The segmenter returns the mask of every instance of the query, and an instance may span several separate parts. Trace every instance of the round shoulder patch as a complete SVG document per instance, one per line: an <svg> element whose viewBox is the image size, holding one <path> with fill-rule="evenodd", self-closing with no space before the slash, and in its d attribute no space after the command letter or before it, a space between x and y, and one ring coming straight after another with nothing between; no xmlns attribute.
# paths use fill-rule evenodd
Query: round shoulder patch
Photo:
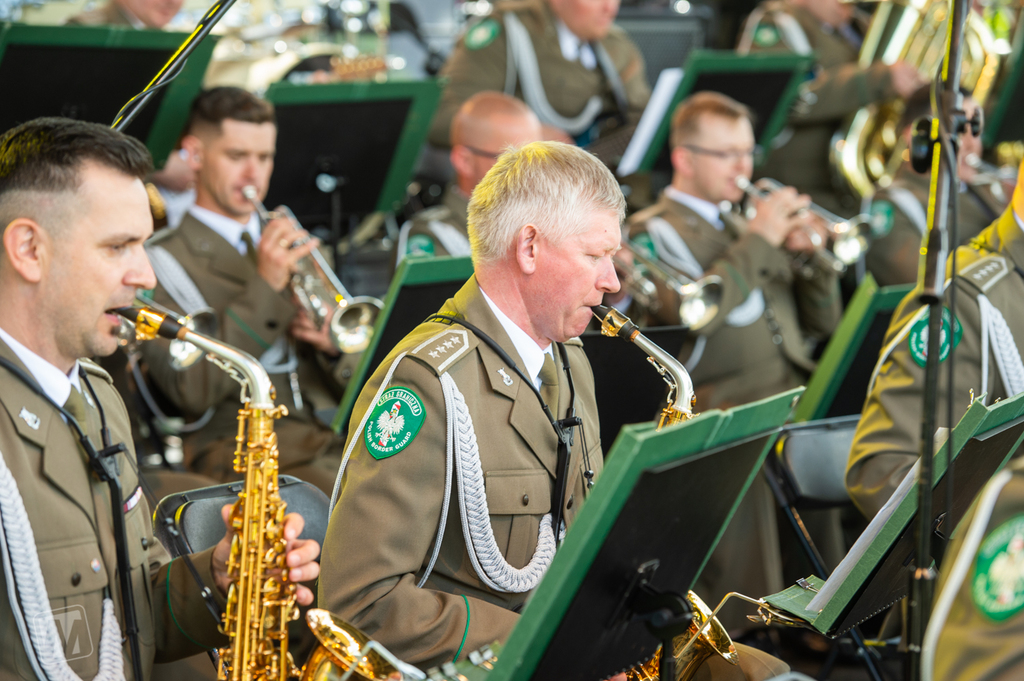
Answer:
<svg viewBox="0 0 1024 681"><path fill-rule="evenodd" d="M929 334L928 329L928 316L926 315L916 322L911 329L908 337L908 341L911 357L919 366L924 367L927 360L927 350ZM943 308L939 345L940 349L940 363L949 356L951 348L950 341L950 313L948 308ZM963 331L959 320L953 320L952 347L957 346L961 339Z"/></svg>
<svg viewBox="0 0 1024 681"><path fill-rule="evenodd" d="M888 235L892 230L894 223L894 206L890 201L880 199L872 202L869 211L870 219L869 223L873 239L879 239Z"/></svg>
<svg viewBox="0 0 1024 681"><path fill-rule="evenodd" d="M434 240L426 234L414 234L409 237L407 243L406 255L411 256L435 256L435 247Z"/></svg>
<svg viewBox="0 0 1024 681"><path fill-rule="evenodd" d="M465 39L465 46L471 50L477 50L487 46L501 33L501 26L494 18L487 18L477 24L468 30Z"/></svg>
<svg viewBox="0 0 1024 681"><path fill-rule="evenodd" d="M421 399L412 391L403 387L396 387L386 391L375 405L364 430L364 438L367 449L375 459L380 460L397 454L409 445L419 432L425 420L425 412Z"/></svg>
<svg viewBox="0 0 1024 681"><path fill-rule="evenodd" d="M778 29L773 25L765 24L757 27L754 32L753 42L760 47L770 47L776 45L780 39Z"/></svg>
<svg viewBox="0 0 1024 681"><path fill-rule="evenodd" d="M986 536L979 549L971 589L972 599L977 608L990 619L997 622L1005 621L1024 609L1024 513L1013 517L1000 525Z"/></svg>

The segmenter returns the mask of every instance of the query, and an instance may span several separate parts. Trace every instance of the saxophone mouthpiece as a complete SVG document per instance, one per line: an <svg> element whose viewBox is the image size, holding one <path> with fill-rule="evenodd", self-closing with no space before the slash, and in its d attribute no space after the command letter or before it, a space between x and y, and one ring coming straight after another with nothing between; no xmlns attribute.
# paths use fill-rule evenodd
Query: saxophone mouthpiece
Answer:
<svg viewBox="0 0 1024 681"><path fill-rule="evenodd" d="M148 340L158 336L173 340L178 338L181 331L186 328L170 315L164 315L143 307L136 307L128 306L113 310L136 325L136 332L139 340Z"/></svg>
<svg viewBox="0 0 1024 681"><path fill-rule="evenodd" d="M590 307L594 315L599 321L603 321L605 317L606 317L610 310L609 306L599 305Z"/></svg>

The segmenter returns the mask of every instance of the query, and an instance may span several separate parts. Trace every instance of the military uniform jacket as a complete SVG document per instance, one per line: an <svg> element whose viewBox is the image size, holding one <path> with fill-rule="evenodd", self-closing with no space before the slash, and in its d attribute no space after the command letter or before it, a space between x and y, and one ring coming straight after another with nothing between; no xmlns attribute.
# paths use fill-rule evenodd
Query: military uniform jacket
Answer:
<svg viewBox="0 0 1024 681"><path fill-rule="evenodd" d="M544 0L514 0L497 4L492 15L469 29L458 42L440 75L450 78L431 126L429 141L438 147L448 147L451 122L459 107L472 95L485 90L504 92L524 100L521 77L516 77L516 68L509 64L507 32L502 24L505 12L513 12L530 34L545 96L555 112L564 117L574 117L582 112L589 99L595 95L603 97L603 107L598 118L619 113L619 108L608 80L599 66L591 70L576 61L567 61L561 52L554 15ZM628 109L626 122L636 124L650 95L641 53L622 29L612 25L611 32L599 43L607 52L622 83Z"/></svg>
<svg viewBox="0 0 1024 681"><path fill-rule="evenodd" d="M240 254L230 243L188 213L179 227L162 233L148 244L165 248L185 270L217 316L216 338L258 358L285 338L290 321L297 311L288 288L278 294L258 275L254 260ZM213 457L217 460L202 462L202 469L217 478L229 474L237 429L240 387L225 371L205 360L196 362L192 367L179 372L170 365L169 342L160 338L141 345L151 379L186 416L193 420L212 407L215 411L209 424L186 438L186 462L191 466L201 459ZM313 408L334 408L357 356L344 356L334 364L305 344L297 344L298 363L297 376L304 408L297 410L289 373L270 373L276 392L276 403L286 405L290 414L275 423L283 469L313 459L335 440L334 432L314 419ZM159 283L153 294L156 302L177 310L176 303Z"/></svg>
<svg viewBox="0 0 1024 681"><path fill-rule="evenodd" d="M397 266L406 256L433 257L449 255L456 256L470 256L470 246L467 223L468 219L468 199L453 182L447 187L441 204L420 211L402 226L396 249L397 255L393 262Z"/></svg>
<svg viewBox="0 0 1024 681"><path fill-rule="evenodd" d="M503 593L487 587L471 565L461 522L456 480L452 480L452 497L445 503L447 415L439 374L447 371L465 397L477 438L492 529L498 549L512 568L523 568L535 553L542 516L551 512L557 440L534 392L486 344L460 325L423 323L397 345L371 377L359 396L349 427L351 454L324 543L318 604L351 622L403 659L424 667L452 660L460 648L464 653L508 636L529 593ZM576 395L576 414L584 420L583 435L576 429L564 505L566 523L571 523L587 493L583 472L588 468L600 471L602 457L592 371L578 339L566 343ZM424 412L421 428L404 449L385 458L371 452L366 439L381 435L373 403L386 374L394 370L379 404L387 405L393 388L415 393ZM441 312L461 316L484 331L522 367L522 360L485 300L473 276ZM441 518L446 508L446 522L437 562L422 588L416 588L432 556ZM563 417L569 407L569 385L562 371L557 413ZM408 354L395 366L400 353Z"/></svg>
<svg viewBox="0 0 1024 681"><path fill-rule="evenodd" d="M766 51L813 52L817 58L814 77L802 87L801 94L789 117L789 126L772 143L773 148L765 163L758 171L759 176L771 177L812 195L816 203L841 214L843 208L834 196L833 173L829 165L830 140L844 117L873 102L895 96L888 70L884 64L876 63L865 69L857 64L859 48L837 32L825 26L806 10L781 0L768 0L752 13L741 39L740 50L754 52ZM795 22L806 39L806 45L791 44L789 25ZM869 19L858 12L853 22L863 36Z"/></svg>
<svg viewBox="0 0 1024 681"><path fill-rule="evenodd" d="M866 516L873 517L889 498L918 457L924 376L923 327L927 323L925 310L919 303L916 288L899 304L890 324L852 445L846 476L846 485L855 503ZM1015 219L1012 209L1008 209L997 222L986 229L971 246L958 248L958 275L952 280L957 292L956 323L953 327L956 372L953 411L954 422L959 421L969 406L971 390L976 398L987 392L987 404L1009 396L994 358L997 342L990 337L988 357L983 358L980 301L982 294L1001 313L1011 332L1018 352L1024 342L1024 278L1014 269L1024 265L1024 234ZM940 368L936 426L946 427L948 385L946 368ZM983 359L987 364L987 373L982 373ZM943 355L948 354L948 341L944 346Z"/></svg>
<svg viewBox="0 0 1024 681"><path fill-rule="evenodd" d="M65 643L63 652L73 672L87 680L97 675L104 591L109 589L123 634L124 626L108 485L92 473L75 434L56 409L7 370L0 367L0 451L17 484L28 515L51 608ZM154 662L168 661L203 651L195 641L209 648L226 643L182 560L172 561L152 533L151 509L139 486L127 412L108 375L96 365L83 361L89 382L102 405L113 442L125 443L129 451L116 455L125 502L133 505L126 514L127 538L143 670L148 678ZM4 571L0 571L0 673L3 679L34 679L12 611ZM222 607L224 602L212 579L211 549L191 557L204 583L211 586ZM89 423L83 425L98 448L100 420L97 409L89 407ZM7 345L0 341L0 356L32 375ZM129 646L123 645L125 679L132 679ZM90 395L83 380L83 395Z"/></svg>
<svg viewBox="0 0 1024 681"><path fill-rule="evenodd" d="M724 214L725 230L718 230L690 208L663 195L655 205L634 215L629 222L630 238L657 251L648 234L652 220L664 220L681 237L699 270L682 273L692 279L715 275L722 281L722 300L718 314L683 347L680 358L692 375L699 409L724 408L763 398L802 384L814 367L804 336L828 337L842 315L836 276L818 271L812 280L794 276L790 257L781 249L772 247L759 235L746 233L746 224L739 216ZM655 317L659 324L678 324L679 296L659 283L661 307Z"/></svg>
<svg viewBox="0 0 1024 681"><path fill-rule="evenodd" d="M929 197L930 177L913 171L908 164L904 164L896 174L891 186L880 190L873 197L870 209L873 240L866 256L866 268L881 286L916 283L922 239L927 229L927 208ZM966 245L998 217L1006 205L1005 201L999 203L988 189L968 186L960 193L958 231L960 244Z"/></svg>

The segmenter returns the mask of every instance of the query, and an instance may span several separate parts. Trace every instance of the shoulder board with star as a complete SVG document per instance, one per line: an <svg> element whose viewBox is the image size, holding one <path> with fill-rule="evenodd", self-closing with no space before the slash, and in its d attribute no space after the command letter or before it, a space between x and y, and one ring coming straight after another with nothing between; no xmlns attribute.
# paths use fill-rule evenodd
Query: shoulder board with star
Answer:
<svg viewBox="0 0 1024 681"><path fill-rule="evenodd" d="M91 376L96 376L113 385L113 380L110 374L100 366L91 360L83 358L79 360L81 367Z"/></svg>
<svg viewBox="0 0 1024 681"><path fill-rule="evenodd" d="M958 254L960 266L959 279L969 284L980 292L985 293L1012 271L1012 266L1005 257L997 254L990 254L972 247L960 248Z"/></svg>
<svg viewBox="0 0 1024 681"><path fill-rule="evenodd" d="M430 367L439 375L449 370L454 364L470 355L470 351L478 342L474 334L460 326L456 325L448 328L441 327L441 331L427 337L408 351L408 355L417 359Z"/></svg>

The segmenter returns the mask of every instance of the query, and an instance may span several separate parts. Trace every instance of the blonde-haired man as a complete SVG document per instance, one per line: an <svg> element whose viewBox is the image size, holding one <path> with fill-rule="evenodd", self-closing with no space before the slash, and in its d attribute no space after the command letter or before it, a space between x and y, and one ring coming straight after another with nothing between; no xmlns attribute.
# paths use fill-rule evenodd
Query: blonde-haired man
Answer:
<svg viewBox="0 0 1024 681"><path fill-rule="evenodd" d="M586 480L602 470L602 454L592 372L578 338L604 294L619 289L610 256L618 249L625 202L614 177L596 158L570 145L539 141L502 155L472 194L468 214L476 275L440 310L452 323L427 320L396 346L364 387L350 421L349 438L325 545L319 603L364 630L403 659L423 667L460 659L484 644L506 639L517 620L517 614L551 562L559 514L570 525L589 492ZM558 441L544 404L556 420L573 414L583 422L570 447L565 494L553 509ZM785 666L753 654L745 655L756 679L769 677ZM488 538L469 547L464 540L461 513L474 535ZM463 484L453 485L449 475L456 459L464 464ZM465 498L486 498L486 511L477 514ZM457 421L464 436L448 438Z"/></svg>

